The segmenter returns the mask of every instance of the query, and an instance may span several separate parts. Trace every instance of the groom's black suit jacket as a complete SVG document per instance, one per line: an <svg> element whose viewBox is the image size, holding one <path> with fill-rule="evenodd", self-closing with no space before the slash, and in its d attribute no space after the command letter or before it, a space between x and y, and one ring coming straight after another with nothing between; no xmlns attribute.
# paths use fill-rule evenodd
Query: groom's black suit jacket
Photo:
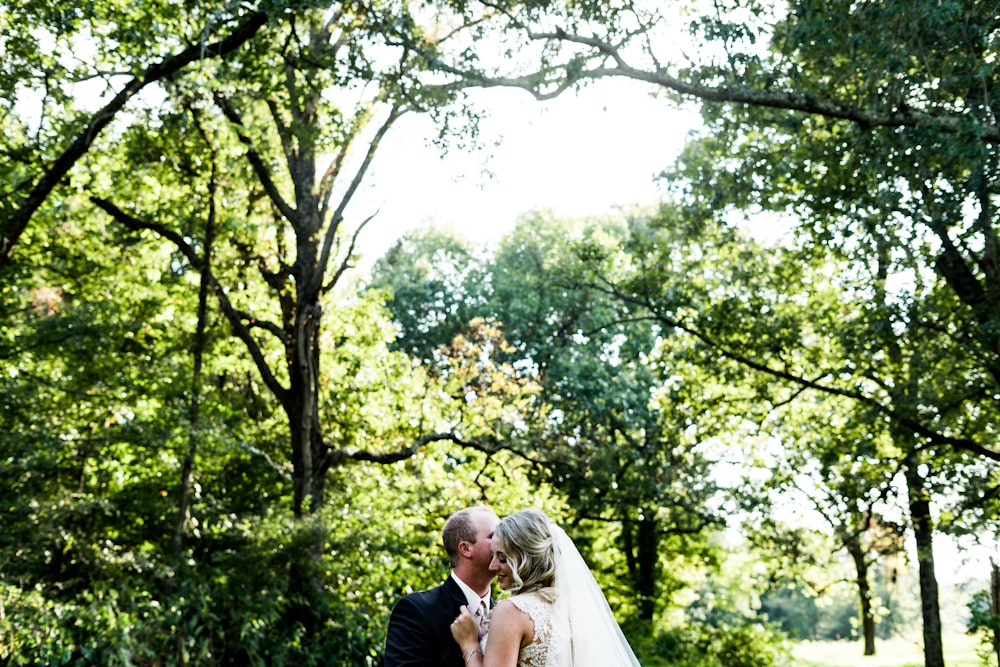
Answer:
<svg viewBox="0 0 1000 667"><path fill-rule="evenodd" d="M392 611L389 621L384 658L384 667L464 667L461 650L451 635L450 625L459 614L462 606L469 604L459 586L450 575L443 584L431 590L408 594L399 600Z"/></svg>

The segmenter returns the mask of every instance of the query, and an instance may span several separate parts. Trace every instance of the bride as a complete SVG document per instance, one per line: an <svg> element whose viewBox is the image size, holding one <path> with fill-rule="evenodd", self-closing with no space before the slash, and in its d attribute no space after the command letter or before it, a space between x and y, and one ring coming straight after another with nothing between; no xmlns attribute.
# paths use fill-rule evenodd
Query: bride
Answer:
<svg viewBox="0 0 1000 667"><path fill-rule="evenodd" d="M639 667L639 663L623 635L599 586L570 538L540 510L526 509L500 520L492 539L493 560L490 567L497 572L498 587L512 594L496 605L488 619L488 633L484 633L469 610L464 608L451 626L452 635L461 647L466 665L477 667Z"/></svg>

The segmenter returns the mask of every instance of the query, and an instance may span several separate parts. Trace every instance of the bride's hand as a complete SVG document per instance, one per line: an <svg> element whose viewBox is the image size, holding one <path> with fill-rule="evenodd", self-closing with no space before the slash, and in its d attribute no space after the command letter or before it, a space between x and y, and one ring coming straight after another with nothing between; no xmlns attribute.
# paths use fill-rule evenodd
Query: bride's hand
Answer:
<svg viewBox="0 0 1000 667"><path fill-rule="evenodd" d="M473 647L478 648L479 644L479 628L475 618L467 607L463 605L460 610L460 614L453 622L450 627L453 637L460 646L464 647Z"/></svg>

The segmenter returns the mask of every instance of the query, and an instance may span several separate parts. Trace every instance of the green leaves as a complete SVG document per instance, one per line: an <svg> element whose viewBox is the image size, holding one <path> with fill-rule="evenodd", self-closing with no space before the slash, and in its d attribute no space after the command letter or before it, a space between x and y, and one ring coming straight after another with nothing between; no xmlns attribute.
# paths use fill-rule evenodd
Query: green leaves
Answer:
<svg viewBox="0 0 1000 667"><path fill-rule="evenodd" d="M623 527L615 548L622 549L622 581L628 582L636 613L651 619L658 594L659 542L670 535L697 534L716 521L704 505L716 490L707 475L708 461L684 433L693 415L668 402L658 364L662 331L619 290L619 284L633 277L651 252L636 239L650 239L648 218L640 213L627 220L562 221L544 212L524 216L514 231L503 238L493 256L482 258L434 232L411 237L390 251L377 266L375 285L387 282L398 286L390 306L401 325L401 347L432 350L435 335L450 363L445 378L452 396L465 398L478 416L493 402L523 423L498 431L497 447L506 448L535 463L534 479L553 485L566 499L578 521L612 522ZM495 324L504 336L487 347L482 331ZM633 536L633 525L644 525L641 540ZM460 317L475 316L464 327ZM428 326L413 317L423 313Z"/></svg>

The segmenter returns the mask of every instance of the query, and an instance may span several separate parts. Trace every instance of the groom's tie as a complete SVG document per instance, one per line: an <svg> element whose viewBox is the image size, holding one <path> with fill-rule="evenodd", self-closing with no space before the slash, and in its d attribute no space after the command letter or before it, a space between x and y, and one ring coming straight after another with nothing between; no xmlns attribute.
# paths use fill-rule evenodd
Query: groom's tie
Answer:
<svg viewBox="0 0 1000 667"><path fill-rule="evenodd" d="M475 613L475 615L479 628L479 635L481 639L484 635L486 630L486 626L485 622L488 611L486 601L481 599L478 608Z"/></svg>

